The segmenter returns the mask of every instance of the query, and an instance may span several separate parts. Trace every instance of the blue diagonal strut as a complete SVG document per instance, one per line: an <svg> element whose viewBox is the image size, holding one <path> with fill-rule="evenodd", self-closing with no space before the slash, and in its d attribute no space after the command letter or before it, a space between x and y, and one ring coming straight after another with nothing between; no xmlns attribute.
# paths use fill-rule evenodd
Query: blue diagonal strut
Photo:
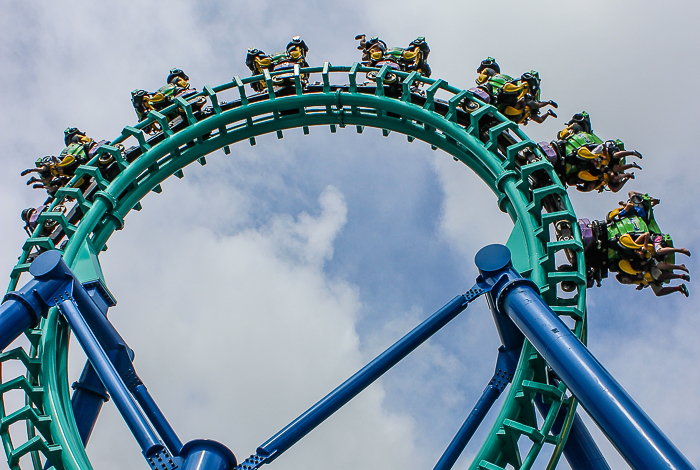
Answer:
<svg viewBox="0 0 700 470"><path fill-rule="evenodd" d="M429 338L465 309L472 300L486 291L476 286L466 293L456 297L390 347L359 371L318 402L258 448L256 456L251 457L254 467L258 467L263 463L268 463L280 455L344 405Z"/></svg>
<svg viewBox="0 0 700 470"><path fill-rule="evenodd" d="M41 317L46 318L49 308L56 306L66 320L85 352L92 369L87 369L86 375L96 373L105 388L112 397L119 411L142 450L144 456L153 470L229 470L237 466L236 458L226 446L215 441L200 439L192 440L183 446L177 436L136 374L131 363L133 354L106 316L107 308L115 303L107 297L106 289L81 284L65 263L58 251L48 251L37 257L30 267L30 273L35 277L20 290L6 294L0 309L0 345L3 349L18 337L24 329L36 326ZM85 430L88 435L99 410L91 405L85 409L76 407L88 421ZM161 437L174 451L170 454L162 442ZM47 462L48 467L59 462ZM88 289L96 295L91 295Z"/></svg>
<svg viewBox="0 0 700 470"><path fill-rule="evenodd" d="M499 348L496 369L493 376L487 385L477 403L437 463L433 470L447 470L451 469L491 408L511 380L515 371L517 360L513 361L508 348L504 345Z"/></svg>

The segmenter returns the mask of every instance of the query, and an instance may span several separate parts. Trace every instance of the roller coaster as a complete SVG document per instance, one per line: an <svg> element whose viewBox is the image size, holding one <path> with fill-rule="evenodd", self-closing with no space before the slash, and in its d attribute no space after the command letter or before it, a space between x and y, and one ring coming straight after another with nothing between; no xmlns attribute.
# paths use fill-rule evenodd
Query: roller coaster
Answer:
<svg viewBox="0 0 700 470"><path fill-rule="evenodd" d="M564 454L573 469L609 468L576 412L580 401L634 469L693 468L661 432L587 352L586 265L582 235L565 187L544 151L510 119L476 93L418 73L364 65L334 66L326 62L323 66L290 68L242 78L173 100L167 108L150 111L138 124L125 126L118 137L97 147L86 163L78 166L69 182L55 191L53 203L35 217L35 227L23 247L0 312L3 350L23 332L31 345L30 352L20 347L2 352L0 364L20 364L27 372L1 382L0 432L10 468L92 469L85 447L103 403L111 396L152 469L255 469L269 464L459 314L478 296L487 296L503 345L499 348L494 373L484 393L434 468L450 469L493 404L505 392L497 417L469 468L473 470L530 469L542 452L549 452L547 468L555 468ZM480 276L473 288L455 298L240 462L220 442L197 440L183 445L134 370L132 351L107 319L107 310L115 304L98 260L113 232L123 229L128 212L142 209L140 201L170 177L183 178L186 167L195 162L205 166L207 156L220 149L229 155L237 143L255 144L258 136L299 128L307 135L311 126L329 126L333 134L340 128L354 127L359 134L369 127L405 135L410 143L417 139L445 152L472 170L496 196L499 209L509 215L514 226L506 247L491 246L477 254ZM66 367L71 331L90 358L71 395ZM26 406L8 411L4 394L17 389L24 393ZM557 270L555 256L566 253L572 269ZM10 426L25 423L26 437L10 432ZM249 94L245 86L255 84L261 90ZM20 287L20 278L26 273L33 278ZM372 82L362 81L362 74L370 74ZM283 73L288 85L279 86Z"/></svg>

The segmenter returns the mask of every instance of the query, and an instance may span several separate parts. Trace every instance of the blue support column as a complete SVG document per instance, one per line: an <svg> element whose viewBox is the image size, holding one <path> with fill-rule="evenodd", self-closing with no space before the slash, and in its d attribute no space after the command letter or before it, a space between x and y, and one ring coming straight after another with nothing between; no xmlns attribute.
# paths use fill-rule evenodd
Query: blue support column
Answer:
<svg viewBox="0 0 700 470"><path fill-rule="evenodd" d="M180 455L183 445L175 432L157 405L144 384L139 384L132 392L141 407L172 454L176 456Z"/></svg>
<svg viewBox="0 0 700 470"><path fill-rule="evenodd" d="M568 437L564 447L563 454L572 470L611 470L600 450L590 434L579 414L575 413ZM552 426L551 433L556 435L561 432L568 409L563 406ZM541 395L537 395L535 399L535 404L542 416L546 417L550 409L550 405L543 402ZM549 380L555 386L559 386L559 380L551 374Z"/></svg>
<svg viewBox="0 0 700 470"><path fill-rule="evenodd" d="M58 295L57 305L65 318L103 383L113 398L114 402L123 418L140 446L145 457L149 457L158 453L162 450L163 446L121 379L114 366L102 348L79 311L69 292Z"/></svg>
<svg viewBox="0 0 700 470"><path fill-rule="evenodd" d="M199 439L191 441L186 444L182 448L182 452L183 462L179 470L231 470L237 466L237 462L233 453L224 445L216 441Z"/></svg>
<svg viewBox="0 0 700 470"><path fill-rule="evenodd" d="M540 297L536 286L530 281L523 278L511 267L509 250L503 245L491 245L482 249L476 256L476 263L481 273L479 281L491 287L490 298L497 310L510 318L563 381L631 467L637 470L692 470L692 465L678 450Z"/></svg>
<svg viewBox="0 0 700 470"><path fill-rule="evenodd" d="M45 317L50 307L56 306L66 319L89 359L89 363L76 387L73 404L82 442L86 443L106 395L104 387L112 394L114 401L152 468L166 462L173 468L176 464L155 433L146 415L152 419L168 444L178 453L182 445L136 374L132 364L133 354L116 330L106 318L107 309L116 302L100 282L80 284L56 250L40 254L30 267L30 273L35 277L18 291L7 293L0 310L0 345L3 349L26 329L35 326L41 317ZM132 393L137 396L147 414L137 404ZM205 455L213 452L205 449ZM105 351L104 344L110 352Z"/></svg>
<svg viewBox="0 0 700 470"><path fill-rule="evenodd" d="M10 292L6 294L0 307L0 351L3 350L27 329L37 326L41 317L46 315L49 307L49 301L54 293L63 289L72 282L72 273L62 261L59 252L47 252L37 258L30 267L30 273L35 277L18 291Z"/></svg>
<svg viewBox="0 0 700 470"><path fill-rule="evenodd" d="M85 365L80 377L78 381L73 384L74 393L71 400L73 412L80 437L84 446L87 446L90 437L98 416L104 403L110 399L107 390L89 361Z"/></svg>
<svg viewBox="0 0 700 470"><path fill-rule="evenodd" d="M507 350L504 345L499 348L496 370L494 374L477 403L435 466L433 470L447 470L451 469L492 406L512 379L518 361L513 361L511 356L512 352Z"/></svg>
<svg viewBox="0 0 700 470"><path fill-rule="evenodd" d="M133 352L105 315L106 311L102 311L93 307L91 300L94 296L89 296L86 291L76 289L75 294L85 320L103 348L107 353L119 375L135 398L173 456L179 455L182 443L175 432L138 376L133 365ZM95 420L98 415L94 415Z"/></svg>
<svg viewBox="0 0 700 470"><path fill-rule="evenodd" d="M39 317L23 302L17 298L14 298L8 294L0 307L0 352L6 348L26 330L35 327L39 322Z"/></svg>
<svg viewBox="0 0 700 470"><path fill-rule="evenodd" d="M611 470L604 457L579 415L576 413L564 450L564 455L572 470Z"/></svg>
<svg viewBox="0 0 700 470"><path fill-rule="evenodd" d="M435 466L433 470L447 470L451 469L458 458L492 406L501 394L502 390L489 384L484 390L480 398L470 414L457 433Z"/></svg>
<svg viewBox="0 0 700 470"><path fill-rule="evenodd" d="M111 395L121 415L137 441L151 468L161 470L174 470L180 466L186 470L230 470L236 466L236 459L232 452L222 444L207 440L195 440L183 445L136 373L132 363L133 353L107 318L107 309L116 303L105 287L98 281L81 285L56 251L49 251L39 256L30 267L30 272L35 278L18 291L8 293L0 306L0 346L4 349L24 331L38 324L40 317L46 317L49 307L56 306L67 322L89 359L76 387L72 403L81 439L86 444L103 403ZM151 424L156 428L168 449L163 446Z"/></svg>
<svg viewBox="0 0 700 470"><path fill-rule="evenodd" d="M467 295L459 295L402 338L287 426L257 449L257 454L266 458L267 463L272 461L316 427L420 345L438 331L467 307L468 303L483 292L480 288L474 296L471 289Z"/></svg>

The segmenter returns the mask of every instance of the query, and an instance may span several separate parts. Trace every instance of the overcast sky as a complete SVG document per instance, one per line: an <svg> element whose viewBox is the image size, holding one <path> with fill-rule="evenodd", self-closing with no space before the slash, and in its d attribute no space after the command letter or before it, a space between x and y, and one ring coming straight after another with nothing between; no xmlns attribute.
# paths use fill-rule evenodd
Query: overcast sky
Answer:
<svg viewBox="0 0 700 470"><path fill-rule="evenodd" d="M136 353L136 369L184 441L207 437L226 443L242 461L263 442L427 316L474 283L473 255L485 244L507 242L511 221L497 209L495 197L466 167L424 144L369 128L360 136L350 127L331 135L327 128L312 128L309 137L298 130L258 138L256 147L237 143L228 157L218 150L203 168L194 163L183 180L165 181L162 195L150 194L108 243L110 249L100 257L110 289L119 302L109 316ZM255 2L124 2L4 0L0 20L0 69L3 75L0 154L5 171L0 174L0 266L9 276L25 238L19 214L23 208L39 205L46 195L26 187L19 173L40 157L61 152L64 128L75 125L97 140L114 138L137 121L129 99L133 88L158 89L173 66L186 70L194 87L215 86L249 73L243 62L248 46L271 52L282 50L291 37L300 33L310 47L309 64L349 65L360 59L355 34L378 35L391 46L405 46L419 34L429 41L433 76L464 88L472 87L479 60L493 55L508 75L537 69L542 79L542 98L559 102L558 118L524 128L533 140L551 140L575 111L589 111L595 132L603 139L619 138L644 154L643 169L625 188L650 193L663 201L655 212L660 227L695 255L685 261L695 278L700 255L696 203L700 166L696 148L698 96L694 91L700 70L697 2L606 1L570 2L361 1ZM273 464L285 468L432 468L492 375L499 340L484 301L476 303L430 342ZM689 300L677 293L661 299L609 279L589 292L589 347L696 467L700 468L700 404L699 292L691 283ZM96 427L87 451L98 469L146 468L138 448L110 402ZM599 220L623 198L622 194L571 194L578 216ZM590 426L614 470L627 467L589 420ZM85 358L74 342L70 360L71 381L79 375ZM465 469L484 438L481 430L455 467Z"/></svg>

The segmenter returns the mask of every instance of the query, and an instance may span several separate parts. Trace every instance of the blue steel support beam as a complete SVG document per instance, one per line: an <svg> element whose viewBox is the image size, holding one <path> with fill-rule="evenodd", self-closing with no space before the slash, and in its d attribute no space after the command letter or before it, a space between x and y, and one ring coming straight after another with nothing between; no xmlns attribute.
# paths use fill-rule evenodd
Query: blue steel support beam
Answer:
<svg viewBox="0 0 700 470"><path fill-rule="evenodd" d="M536 287L532 282L521 277L512 267L509 250L503 245L489 245L476 254L476 263L481 273L478 282L491 287L489 298L498 311L508 316L523 333L567 386L588 413L632 468L636 470L690 470L694 468L690 463L632 399L540 297Z"/></svg>
<svg viewBox="0 0 700 470"><path fill-rule="evenodd" d="M30 267L30 273L35 277L17 291L10 292L6 294L0 307L0 351L3 350L27 329L37 326L41 317L46 315L51 297L54 293L63 289L72 282L72 275L66 265L65 269L57 264L61 256L56 252L49 252L37 258Z"/></svg>
<svg viewBox="0 0 700 470"><path fill-rule="evenodd" d="M178 456L183 445L175 432L138 376L133 365L134 354L106 316L106 312L93 308L83 308L81 304L90 305L90 298L85 291L75 290L76 299L81 307L81 312L90 329L107 354L121 378L127 386L128 390L132 393L160 436L170 452L176 456ZM94 419L98 418L95 413Z"/></svg>
<svg viewBox="0 0 700 470"><path fill-rule="evenodd" d="M57 295L56 304L65 318L103 383L111 395L116 406L140 446L145 457L149 457L161 451L163 447L154 431L141 411L105 352L102 348L78 309L75 301L68 291Z"/></svg>
<svg viewBox="0 0 700 470"><path fill-rule="evenodd" d="M564 448L564 455L572 470L611 470L600 450L577 412L575 416L567 441Z"/></svg>
<svg viewBox="0 0 700 470"><path fill-rule="evenodd" d="M6 295L0 308L0 351L3 351L8 346L27 329L35 327L39 322L40 316L36 315L28 305L17 297L14 297L9 294Z"/></svg>
<svg viewBox="0 0 700 470"><path fill-rule="evenodd" d="M611 470L601 452L578 413L575 413L568 437L564 446L563 453L572 470ZM559 434L562 429L566 415L567 408L563 406L552 426L551 433L555 435ZM537 408L542 416L546 417L549 411L551 405L543 403L542 396L538 394L534 400ZM554 386L559 386L559 380L551 373L549 379Z"/></svg>
<svg viewBox="0 0 700 470"><path fill-rule="evenodd" d="M4 349L25 330L38 324L40 318L46 316L50 307L56 306L67 322L87 355L89 360L77 385L73 403L82 441L86 443L103 402L109 396L104 392L106 388L138 443L151 468L177 468L180 463L185 470L229 470L236 466L236 458L230 450L218 442L206 440L196 440L183 445L138 377L133 367L133 353L106 317L108 308L116 303L100 282L80 284L56 250L39 255L29 268L34 278L18 291L8 293L0 306L0 350ZM156 428L174 455L170 455L149 423L149 418ZM95 375L99 378L100 386L96 383Z"/></svg>
<svg viewBox="0 0 700 470"><path fill-rule="evenodd" d="M435 466L433 470L450 470L462 452L490 409L512 378L515 371L517 360L514 362L503 345L499 350L496 369L492 378L475 406Z"/></svg>
<svg viewBox="0 0 700 470"><path fill-rule="evenodd" d="M260 456L264 457L266 462L272 461L339 409L444 326L466 308L468 303L483 292L480 288L477 295L471 296L472 290L467 294L459 295L382 353L372 361L283 429L259 447L256 452Z"/></svg>
<svg viewBox="0 0 700 470"><path fill-rule="evenodd" d="M71 403L76 423L83 445L86 447L97 419L101 411L103 404L109 400L109 394L88 359L78 381L74 382L72 386L74 392L71 398ZM116 305L116 301L99 280L82 284L102 314L106 317L110 307ZM109 353L109 348L102 342L102 347ZM46 469L50 466L47 461Z"/></svg>
<svg viewBox="0 0 700 470"><path fill-rule="evenodd" d="M141 407L171 453L176 456L180 455L183 445L179 438L163 414L143 383L140 383L132 392Z"/></svg>
<svg viewBox="0 0 700 470"><path fill-rule="evenodd" d="M72 385L74 392L71 400L73 412L77 426L83 445L86 447L90 437L98 416L104 403L110 399L107 390L89 361L85 365L79 380Z"/></svg>
<svg viewBox="0 0 700 470"><path fill-rule="evenodd" d="M113 364L95 336L83 314L97 326L97 332L105 342L126 347L121 338L105 316L108 307L114 304L107 293L95 292L100 290L99 286L80 284L63 260L60 253L56 251L48 251L37 257L30 267L30 273L35 277L19 290L6 295L0 309L0 326L5 327L0 332L0 345L3 349L26 329L36 325L41 317L45 317L50 307L57 306L68 322L85 351L98 376L109 391L114 397L117 406L146 456L161 452L163 446L116 371ZM85 439L94 424L94 420L89 416L96 416L96 401L87 408L78 407L79 411L89 414L82 426L81 438ZM105 320L101 323L94 320L101 318ZM104 321L111 329L105 328Z"/></svg>

